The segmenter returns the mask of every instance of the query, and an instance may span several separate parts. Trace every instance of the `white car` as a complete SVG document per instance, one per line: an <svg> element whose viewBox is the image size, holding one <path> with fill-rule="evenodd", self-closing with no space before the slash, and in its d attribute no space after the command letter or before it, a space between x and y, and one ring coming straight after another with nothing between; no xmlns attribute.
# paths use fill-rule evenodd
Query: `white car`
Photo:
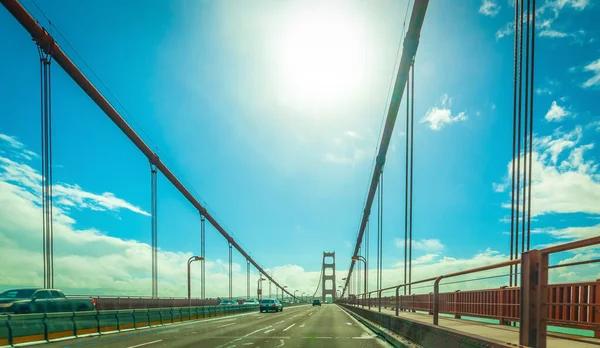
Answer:
<svg viewBox="0 0 600 348"><path fill-rule="evenodd" d="M259 304L258 300L254 299L249 299L251 300L247 300L242 304L247 305L259 305Z"/></svg>

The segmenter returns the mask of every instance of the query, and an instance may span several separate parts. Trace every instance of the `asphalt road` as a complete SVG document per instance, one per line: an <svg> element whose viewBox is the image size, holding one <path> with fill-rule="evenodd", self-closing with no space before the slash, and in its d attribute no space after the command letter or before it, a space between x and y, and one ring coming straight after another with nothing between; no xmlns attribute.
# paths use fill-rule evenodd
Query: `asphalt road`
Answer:
<svg viewBox="0 0 600 348"><path fill-rule="evenodd" d="M44 347L60 348L99 347L124 348L187 347L215 347L219 348L250 347L392 347L336 305L330 304L319 307L303 306L284 308L283 312L258 313L248 313L234 316L181 323L165 326L91 337L73 339L45 344Z"/></svg>

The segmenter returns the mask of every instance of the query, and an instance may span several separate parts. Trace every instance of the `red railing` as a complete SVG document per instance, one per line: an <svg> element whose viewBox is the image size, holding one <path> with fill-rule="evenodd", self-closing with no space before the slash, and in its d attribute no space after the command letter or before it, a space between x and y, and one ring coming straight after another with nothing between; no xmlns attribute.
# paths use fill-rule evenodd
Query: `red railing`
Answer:
<svg viewBox="0 0 600 348"><path fill-rule="evenodd" d="M433 292L428 294L399 295L399 290L410 284L404 284L353 296L351 301L341 300L343 302L370 308L375 306L380 312L382 307L395 309L396 315L401 311L423 311L433 315L433 325L438 325L438 317L440 313L453 315L457 318L468 316L499 320L500 325L512 322L520 322L520 330L519 343L524 344L535 343L541 347L546 346L546 325L574 328L594 331L595 338L600 338L600 280L553 284L548 284L548 269L570 266L579 266L592 263L600 262L600 259L582 261L565 264L549 265L548 258L551 254L600 244L600 236L587 239L576 241L550 247L540 250L532 250L522 254L522 258L417 281L409 285L413 285L433 282ZM521 287L505 287L490 289L439 293L440 282L444 279L516 265L520 265ZM382 292L394 289L396 296L382 296ZM528 309L521 313L521 303Z"/></svg>

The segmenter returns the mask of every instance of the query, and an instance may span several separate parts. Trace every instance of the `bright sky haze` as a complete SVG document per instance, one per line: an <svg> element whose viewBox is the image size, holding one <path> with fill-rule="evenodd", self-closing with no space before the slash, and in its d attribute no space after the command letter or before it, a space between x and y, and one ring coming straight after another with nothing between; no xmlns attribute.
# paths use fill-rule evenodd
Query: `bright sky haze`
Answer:
<svg viewBox="0 0 600 348"><path fill-rule="evenodd" d="M337 278L345 277L355 242L382 125L408 19L406 0L348 1L144 1L58 1L39 0L22 3L55 38L64 51L237 241L281 283L310 294L317 287L323 251L336 251ZM508 0L430 1L415 62L414 279L505 260L509 255L513 61L513 3ZM150 295L151 288L150 168L147 160L57 64L52 64L52 88L56 286L70 293ZM532 247L600 235L600 171L598 166L600 125L600 75L599 4L588 0L538 0L536 50ZM0 262L0 289L43 284L41 253L39 55L29 35L4 8L0 8L0 47L7 49L0 57ZM197 211L160 175L158 191L159 295L185 296L186 258L200 253L200 219ZM384 170L383 263L385 284L401 284L404 234L405 106L403 99ZM227 294L227 241L207 224L207 296ZM594 265L554 273L555 281L596 280L600 273ZM234 296L246 295L245 260L234 251ZM598 252L592 249L557 256L553 261L597 259ZM194 271L193 295L199 296L199 266ZM371 246L374 254L376 233L372 222Z"/></svg>

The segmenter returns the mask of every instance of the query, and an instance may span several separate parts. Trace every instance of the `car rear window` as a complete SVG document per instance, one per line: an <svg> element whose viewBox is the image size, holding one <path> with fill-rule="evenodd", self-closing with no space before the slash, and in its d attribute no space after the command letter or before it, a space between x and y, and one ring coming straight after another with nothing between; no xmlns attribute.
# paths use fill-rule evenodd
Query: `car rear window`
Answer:
<svg viewBox="0 0 600 348"><path fill-rule="evenodd" d="M261 300L260 302L264 304L267 304L274 303L274 300Z"/></svg>

